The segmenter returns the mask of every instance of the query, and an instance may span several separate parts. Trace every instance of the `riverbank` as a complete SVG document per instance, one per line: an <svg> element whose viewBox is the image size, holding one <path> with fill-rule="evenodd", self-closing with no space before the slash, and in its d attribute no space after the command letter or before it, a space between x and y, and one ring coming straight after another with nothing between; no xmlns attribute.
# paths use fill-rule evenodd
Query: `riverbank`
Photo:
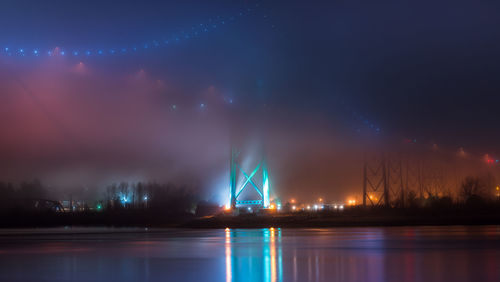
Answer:
<svg viewBox="0 0 500 282"><path fill-rule="evenodd" d="M327 211L259 214L247 214L235 215L223 213L217 215L202 217L196 217L190 213L178 214L164 214L139 211L60 213L31 213L23 212L0 214L0 228L33 228L74 226L79 227L138 227L179 228L266 228L270 227L299 228L373 226L411 226L434 225L500 225L500 212L499 208L483 209L449 209L445 210L423 209L373 209L353 208L340 212Z"/></svg>

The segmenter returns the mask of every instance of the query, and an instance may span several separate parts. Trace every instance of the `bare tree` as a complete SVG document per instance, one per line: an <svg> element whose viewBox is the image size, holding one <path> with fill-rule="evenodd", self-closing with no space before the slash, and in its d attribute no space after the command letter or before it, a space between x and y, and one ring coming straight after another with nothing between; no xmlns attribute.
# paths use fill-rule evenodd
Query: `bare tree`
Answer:
<svg viewBox="0 0 500 282"><path fill-rule="evenodd" d="M484 182L481 178L477 177L473 177L469 176L464 179L460 188L460 195L464 201L466 201L474 197L483 197L485 194L486 186Z"/></svg>

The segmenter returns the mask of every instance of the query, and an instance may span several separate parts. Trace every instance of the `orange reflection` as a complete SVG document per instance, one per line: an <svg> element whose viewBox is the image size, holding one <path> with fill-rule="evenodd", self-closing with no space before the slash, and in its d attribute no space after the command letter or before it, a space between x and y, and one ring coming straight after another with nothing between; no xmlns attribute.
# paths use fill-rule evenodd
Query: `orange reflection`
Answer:
<svg viewBox="0 0 500 282"><path fill-rule="evenodd" d="M225 238L226 236L225 245L225 249L226 269L226 282L231 282L232 280L232 276L231 257L231 237L230 230L231 229L227 228L225 230Z"/></svg>
<svg viewBox="0 0 500 282"><path fill-rule="evenodd" d="M276 262L276 255L275 236L275 232L274 228L271 227L270 230L270 253L271 273L271 280L272 282L276 282L277 281Z"/></svg>

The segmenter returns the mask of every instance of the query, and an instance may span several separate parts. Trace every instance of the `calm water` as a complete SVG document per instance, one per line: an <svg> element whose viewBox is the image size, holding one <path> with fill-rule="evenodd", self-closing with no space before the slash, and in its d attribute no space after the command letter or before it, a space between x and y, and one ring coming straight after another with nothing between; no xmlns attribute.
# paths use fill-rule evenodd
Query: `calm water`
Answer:
<svg viewBox="0 0 500 282"><path fill-rule="evenodd" d="M398 281L500 281L500 226L470 227L391 227L369 228L294 229L168 230L106 229L70 229L6 230L0 231L0 281Z"/></svg>

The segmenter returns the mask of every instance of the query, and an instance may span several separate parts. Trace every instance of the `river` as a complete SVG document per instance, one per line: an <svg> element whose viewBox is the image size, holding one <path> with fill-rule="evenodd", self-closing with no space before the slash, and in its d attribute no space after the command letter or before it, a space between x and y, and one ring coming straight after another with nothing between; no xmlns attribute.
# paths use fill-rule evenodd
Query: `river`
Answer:
<svg viewBox="0 0 500 282"><path fill-rule="evenodd" d="M500 281L500 226L444 226L440 227L392 227L293 229L272 228L260 229L226 229L208 230L81 228L0 230L0 281L213 281L386 281L390 282L411 281Z"/></svg>

